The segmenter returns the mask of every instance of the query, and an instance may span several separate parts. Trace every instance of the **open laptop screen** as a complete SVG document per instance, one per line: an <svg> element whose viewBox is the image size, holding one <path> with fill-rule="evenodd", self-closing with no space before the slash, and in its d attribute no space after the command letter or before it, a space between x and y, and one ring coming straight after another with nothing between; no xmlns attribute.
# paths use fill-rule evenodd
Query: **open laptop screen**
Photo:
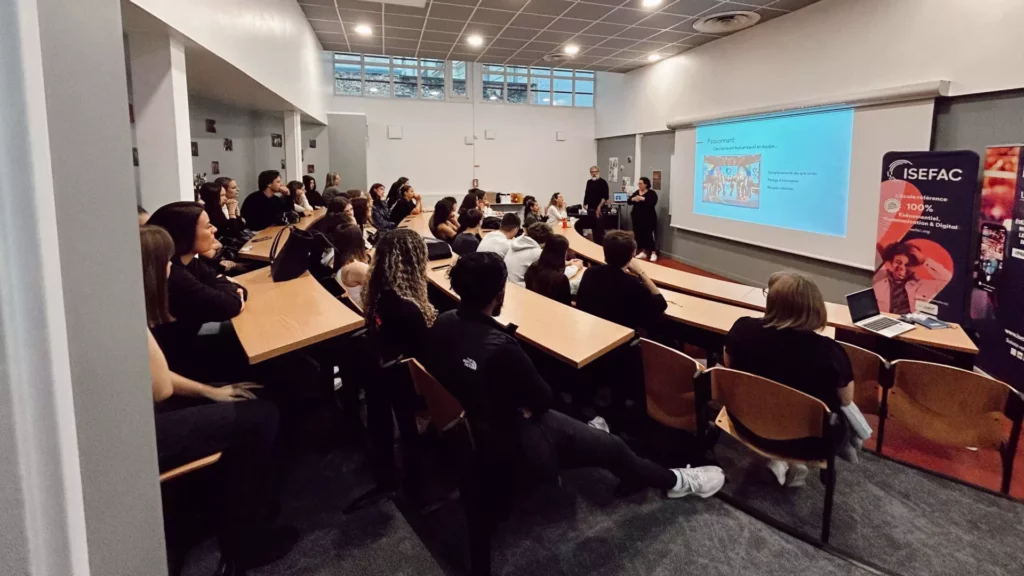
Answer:
<svg viewBox="0 0 1024 576"><path fill-rule="evenodd" d="M855 323L879 314L879 310L873 289L869 288L864 290L849 294L846 297L848 306L853 322Z"/></svg>

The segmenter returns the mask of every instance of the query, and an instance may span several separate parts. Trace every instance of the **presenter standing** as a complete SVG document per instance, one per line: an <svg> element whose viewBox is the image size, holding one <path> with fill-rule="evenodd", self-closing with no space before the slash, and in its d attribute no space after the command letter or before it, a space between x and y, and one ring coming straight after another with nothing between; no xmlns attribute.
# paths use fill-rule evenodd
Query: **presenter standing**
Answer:
<svg viewBox="0 0 1024 576"><path fill-rule="evenodd" d="M631 215L634 233L638 250L637 258L648 259L652 262L657 261L655 234L657 223L656 207L658 199L657 194L651 187L650 180L646 177L640 177L637 182L638 190L631 195L629 201L632 205Z"/></svg>
<svg viewBox="0 0 1024 576"><path fill-rule="evenodd" d="M600 169L594 165L590 169L590 178L586 184L583 207L586 211L587 217L578 221L576 225L577 231L587 227L591 227L594 242L602 245L604 237L604 229L602 217L603 206L609 201L609 185L600 175Z"/></svg>

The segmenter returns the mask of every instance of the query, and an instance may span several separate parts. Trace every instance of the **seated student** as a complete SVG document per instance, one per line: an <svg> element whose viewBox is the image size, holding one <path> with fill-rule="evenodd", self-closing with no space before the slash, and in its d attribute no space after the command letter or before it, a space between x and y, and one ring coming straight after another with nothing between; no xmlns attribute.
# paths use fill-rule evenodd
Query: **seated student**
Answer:
<svg viewBox="0 0 1024 576"><path fill-rule="evenodd" d="M618 437L590 426L551 409L552 392L514 336L492 318L500 314L505 295L507 275L503 261L493 253L477 252L458 259L449 274L453 289L460 298L458 309L440 314L428 332L421 360L430 373L460 401L468 416L482 461L487 491L497 498L515 488L519 479L557 476L559 469L598 467L610 471L620 479L624 489L650 487L666 491L669 498L679 498L693 494L706 498L717 492L724 484L724 475L719 467L668 469L639 457Z"/></svg>
<svg viewBox="0 0 1024 576"><path fill-rule="evenodd" d="M174 243L174 249L167 286L170 315L176 320L159 327L154 333L173 370L199 380L212 381L207 375L208 357L198 344L198 332L203 323L224 322L238 315L244 309L247 292L243 287L220 275L195 256L207 252L214 246L216 230L203 206L195 202L180 201L163 206L151 216L149 224L160 227L168 232Z"/></svg>
<svg viewBox="0 0 1024 576"><path fill-rule="evenodd" d="M372 204L371 219L374 227L381 232L395 228L396 224L390 220L391 211L385 200L384 193L384 184L376 183L371 186L369 193Z"/></svg>
<svg viewBox="0 0 1024 576"><path fill-rule="evenodd" d="M256 399L252 391L257 385L250 383L231 384L218 387L210 386L186 378L170 370L165 357L151 332L147 331L152 392L156 410L154 417L159 469L164 472L218 452L223 454L218 464L224 484L220 489L230 491L232 497L216 499L220 506L219 539L222 558L219 573L228 574L270 563L286 555L298 540L298 531L273 524L271 516L274 496L271 490L273 471L272 457L278 429L279 413L274 404ZM140 230L145 298L148 328L175 321L168 310L167 291L167 275L175 244L165 230L156 226L142 226Z"/></svg>
<svg viewBox="0 0 1024 576"><path fill-rule="evenodd" d="M570 280L566 273L567 266L574 265L576 261L571 263L566 261L569 244L565 237L557 235L552 235L545 244L538 260L529 266L525 275L525 284L526 288L564 304L570 305L574 290Z"/></svg>
<svg viewBox="0 0 1024 576"><path fill-rule="evenodd" d="M345 289L349 296L357 306L363 306L362 295L363 285L369 271L369 257L366 250L362 234L357 226L341 224L332 231L331 239L335 249L333 264L333 268L336 280Z"/></svg>
<svg viewBox="0 0 1024 576"><path fill-rule="evenodd" d="M392 184L386 197L386 203L389 209L394 209L395 204L402 198L401 190L408 182L410 180L406 177L400 177L397 181Z"/></svg>
<svg viewBox="0 0 1024 576"><path fill-rule="evenodd" d="M330 186L324 189L322 196L325 204L329 205L331 200L339 196L344 195L344 192L339 188L335 186Z"/></svg>
<svg viewBox="0 0 1024 576"><path fill-rule="evenodd" d="M541 223L545 222L546 216L541 211L539 203L532 197L525 201L524 202L524 227L529 228L532 224L540 222Z"/></svg>
<svg viewBox="0 0 1024 576"><path fill-rule="evenodd" d="M465 226L455 238L452 242L452 250L460 256L476 251L481 242L481 225L483 218L483 214L475 208L468 211L463 219Z"/></svg>
<svg viewBox="0 0 1024 576"><path fill-rule="evenodd" d="M441 199L435 204L434 211L431 215L428 221L428 228L435 238L451 243L454 239L458 232L458 225L452 223L451 219L454 211L454 204L447 199Z"/></svg>
<svg viewBox="0 0 1024 576"><path fill-rule="evenodd" d="M237 215L237 201L233 212L227 211L227 191L218 181L204 183L199 188L199 194L203 201L203 208L216 232L215 237L219 245L211 253L199 254L216 270L235 275L251 271L260 265L256 263L240 263L236 261L237 251L248 241L243 222Z"/></svg>
<svg viewBox="0 0 1024 576"><path fill-rule="evenodd" d="M400 190L401 197L391 209L391 222L398 224L407 217L411 215L419 215L422 211L422 203L421 198L410 185L406 184Z"/></svg>
<svg viewBox="0 0 1024 576"><path fill-rule="evenodd" d="M325 189L332 187L336 188L340 188L341 183L341 179L340 174L332 172L328 172L325 177ZM327 200L325 197L325 201Z"/></svg>
<svg viewBox="0 0 1024 576"><path fill-rule="evenodd" d="M548 223L554 225L554 224L568 219L565 200L561 193L556 192L552 196L547 207L547 213Z"/></svg>
<svg viewBox="0 0 1024 576"><path fill-rule="evenodd" d="M761 318L739 318L726 336L724 362L727 367L755 374L775 381L817 398L825 403L831 411L839 413L840 407L849 405L853 399L854 390L852 365L843 347L832 339L818 334L826 326L827 314L822 294L813 281L799 274L788 272L776 272L769 277L765 315ZM809 470L804 465L772 460L768 465L780 484L790 487L803 486Z"/></svg>
<svg viewBox="0 0 1024 576"><path fill-rule="evenodd" d="M330 237L334 229L341 225L355 225L354 211L349 200L344 196L339 195L332 198L328 205L326 213L322 218L310 226L308 230L314 237L314 246L310 254L310 273L316 278L322 280L332 274L333 269L331 263L334 257L334 248L331 243Z"/></svg>
<svg viewBox="0 0 1024 576"><path fill-rule="evenodd" d="M364 197L352 199L350 203L355 223L359 228L364 239L365 249L371 249L375 240L377 232L370 221L370 204L368 199Z"/></svg>
<svg viewBox="0 0 1024 576"><path fill-rule="evenodd" d="M288 183L287 186L294 205L294 211L302 216L310 216L313 212L313 208L309 203L306 197L305 188L302 182L294 180Z"/></svg>
<svg viewBox="0 0 1024 576"><path fill-rule="evenodd" d="M249 229L258 231L275 225L284 224L284 214L293 211L293 205L288 188L282 185L279 172L275 170L268 170L260 173L258 179L259 190L250 194L245 200L242 207L242 215Z"/></svg>
<svg viewBox="0 0 1024 576"><path fill-rule="evenodd" d="M583 276L577 294L577 309L633 329L651 330L662 317L663 312L667 309L667 302L658 289L646 274L633 260L636 249L636 244L631 233L622 231L612 231L605 235L603 246L606 265L591 266Z"/></svg>
<svg viewBox="0 0 1024 576"><path fill-rule="evenodd" d="M219 177L214 182L219 186L224 189L225 195L225 204L223 210L227 218L239 220L244 226L245 222L242 218L240 212L241 207L238 200L238 187L236 181L229 177Z"/></svg>
<svg viewBox="0 0 1024 576"><path fill-rule="evenodd" d="M511 241L508 253L503 258L508 271L509 281L525 288L525 276L529 266L539 259L545 244L553 235L552 231L546 224L537 222L527 228L525 234ZM565 266L564 274L569 278L574 277L582 266L581 261L575 260Z"/></svg>
<svg viewBox="0 0 1024 576"><path fill-rule="evenodd" d="M476 251L491 252L495 253L504 258L508 252L513 238L515 238L519 232L521 227L521 222L517 214L511 212L504 215L501 219L501 224L499 229L485 235L478 246Z"/></svg>
<svg viewBox="0 0 1024 576"><path fill-rule="evenodd" d="M317 188L317 183L314 177L310 175L303 175L302 180L305 190L306 198L309 203L314 209L326 207L326 203Z"/></svg>

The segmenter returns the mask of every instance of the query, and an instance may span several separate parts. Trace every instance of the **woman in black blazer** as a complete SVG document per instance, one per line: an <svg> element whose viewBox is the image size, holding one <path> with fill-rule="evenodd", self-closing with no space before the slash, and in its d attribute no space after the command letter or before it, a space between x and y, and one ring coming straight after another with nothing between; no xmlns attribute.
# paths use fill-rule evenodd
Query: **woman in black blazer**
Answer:
<svg viewBox="0 0 1024 576"><path fill-rule="evenodd" d="M637 184L639 189L630 196L629 201L632 205L631 215L634 233L638 250L637 258L648 259L653 262L657 260L655 234L657 226L657 218L656 207L658 199L657 193L651 187L650 180L646 177L639 177Z"/></svg>

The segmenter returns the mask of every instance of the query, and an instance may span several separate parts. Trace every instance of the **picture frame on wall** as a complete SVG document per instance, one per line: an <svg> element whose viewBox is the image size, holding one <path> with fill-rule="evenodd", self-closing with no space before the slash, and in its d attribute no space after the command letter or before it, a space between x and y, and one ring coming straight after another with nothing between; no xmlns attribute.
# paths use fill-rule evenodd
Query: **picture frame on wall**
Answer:
<svg viewBox="0 0 1024 576"><path fill-rule="evenodd" d="M191 154L194 158L199 156L198 143L196 142L191 142Z"/></svg>
<svg viewBox="0 0 1024 576"><path fill-rule="evenodd" d="M315 171L315 166L312 164L308 164L307 167L307 174L313 174Z"/></svg>
<svg viewBox="0 0 1024 576"><path fill-rule="evenodd" d="M283 147L283 138L281 134L277 134L271 133L271 146L275 148L279 148Z"/></svg>
<svg viewBox="0 0 1024 576"><path fill-rule="evenodd" d="M206 133L217 133L216 126L216 120L207 118L205 122Z"/></svg>
<svg viewBox="0 0 1024 576"><path fill-rule="evenodd" d="M138 168L139 164L138 148L134 147L132 148L133 160L133 166Z"/></svg>
<svg viewBox="0 0 1024 576"><path fill-rule="evenodd" d="M286 170L286 160L282 158L280 162L280 169L282 170Z"/></svg>
<svg viewBox="0 0 1024 576"><path fill-rule="evenodd" d="M309 142L309 146L307 146L311 149L316 149L317 145L317 143L316 139L310 139Z"/></svg>
<svg viewBox="0 0 1024 576"><path fill-rule="evenodd" d="M215 175L219 175L220 174L220 170L219 161L211 161L211 174Z"/></svg>
<svg viewBox="0 0 1024 576"><path fill-rule="evenodd" d="M233 151L233 140L230 138L224 138L223 143L223 147L224 151L229 151L227 152Z"/></svg>

